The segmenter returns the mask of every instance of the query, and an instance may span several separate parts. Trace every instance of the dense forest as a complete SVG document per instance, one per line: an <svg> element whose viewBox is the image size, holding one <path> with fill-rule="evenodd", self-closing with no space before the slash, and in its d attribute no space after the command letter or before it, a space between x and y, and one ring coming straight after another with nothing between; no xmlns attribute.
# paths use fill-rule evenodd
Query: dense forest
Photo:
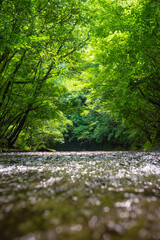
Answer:
<svg viewBox="0 0 160 240"><path fill-rule="evenodd" d="M52 149L60 150L142 150L159 149L160 145L160 22L160 0L34 0L1 0L0 5L0 146L1 150L10 149L27 150L31 151Z"/></svg>

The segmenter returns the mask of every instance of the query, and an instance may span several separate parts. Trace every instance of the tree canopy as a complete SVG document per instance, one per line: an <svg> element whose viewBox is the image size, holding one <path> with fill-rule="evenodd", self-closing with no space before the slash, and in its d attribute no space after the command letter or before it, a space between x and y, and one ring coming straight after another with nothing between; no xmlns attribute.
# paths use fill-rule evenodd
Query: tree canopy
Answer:
<svg viewBox="0 0 160 240"><path fill-rule="evenodd" d="M93 36L90 45L89 55L95 64L96 68L91 68L87 78L90 78L92 100L94 99L95 104L101 102L103 110L107 110L117 119L121 118L125 125L132 129L136 130L146 138L143 143L147 141L152 145L156 144L159 140L160 134L159 129L160 125L160 79L159 56L160 50L159 46L160 40L159 24L160 16L160 1L140 0L138 1L100 1L98 4L97 1L93 1L91 11L96 21L93 22Z"/></svg>
<svg viewBox="0 0 160 240"><path fill-rule="evenodd" d="M73 0L42 0L9 0L0 2L0 140L0 146L9 148L16 147L34 150L43 147L54 146L57 141L62 142L69 137L71 141L76 139L82 143L86 141L91 142L109 142L118 146L124 147L147 149L159 146L160 136L160 57L160 0L100 0L83 1Z"/></svg>
<svg viewBox="0 0 160 240"><path fill-rule="evenodd" d="M0 137L2 144L12 147L24 127L37 126L37 119L45 124L47 119L47 126L52 119L64 122L65 118L61 109L61 96L64 96L66 91L61 80L63 73L62 65L66 63L66 69L70 63L76 61L77 56L74 53L85 45L88 38L88 29L86 32L86 21L83 15L83 0L81 4L77 1L63 1L59 0L55 1L49 0L43 1L39 0L35 1L29 0L15 0L13 1L2 1L0 15L0 34L1 38L0 43L0 93L0 129L1 127Z"/></svg>

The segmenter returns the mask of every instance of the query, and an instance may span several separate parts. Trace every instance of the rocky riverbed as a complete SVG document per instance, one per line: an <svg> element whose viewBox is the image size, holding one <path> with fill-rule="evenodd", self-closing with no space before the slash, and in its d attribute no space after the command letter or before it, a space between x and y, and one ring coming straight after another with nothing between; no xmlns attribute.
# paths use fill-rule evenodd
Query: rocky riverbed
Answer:
<svg viewBox="0 0 160 240"><path fill-rule="evenodd" d="M153 239L160 240L160 153L156 152L60 152L44 153L0 153L0 232L1 240L90 240L134 240L142 239L149 240Z"/></svg>

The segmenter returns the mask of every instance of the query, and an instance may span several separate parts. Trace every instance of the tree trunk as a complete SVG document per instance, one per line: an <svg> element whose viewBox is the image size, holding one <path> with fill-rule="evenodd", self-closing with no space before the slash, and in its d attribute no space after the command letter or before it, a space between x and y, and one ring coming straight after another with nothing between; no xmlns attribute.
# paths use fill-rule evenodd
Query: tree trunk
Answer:
<svg viewBox="0 0 160 240"><path fill-rule="evenodd" d="M29 106L24 115L21 119L18 125L14 130L7 140L8 142L8 146L9 148L13 148L13 146L19 135L23 128L26 121L26 120L31 108L31 106Z"/></svg>

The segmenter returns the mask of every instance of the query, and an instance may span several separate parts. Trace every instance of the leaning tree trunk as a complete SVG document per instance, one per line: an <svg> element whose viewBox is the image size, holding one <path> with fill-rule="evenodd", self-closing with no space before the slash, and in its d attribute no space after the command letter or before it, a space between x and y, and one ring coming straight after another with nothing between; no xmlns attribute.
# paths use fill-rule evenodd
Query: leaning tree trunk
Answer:
<svg viewBox="0 0 160 240"><path fill-rule="evenodd" d="M31 109L31 107L30 105L21 119L18 125L14 130L10 136L9 136L7 140L8 142L8 148L13 148L13 146L19 135L23 128L26 121L28 115Z"/></svg>

